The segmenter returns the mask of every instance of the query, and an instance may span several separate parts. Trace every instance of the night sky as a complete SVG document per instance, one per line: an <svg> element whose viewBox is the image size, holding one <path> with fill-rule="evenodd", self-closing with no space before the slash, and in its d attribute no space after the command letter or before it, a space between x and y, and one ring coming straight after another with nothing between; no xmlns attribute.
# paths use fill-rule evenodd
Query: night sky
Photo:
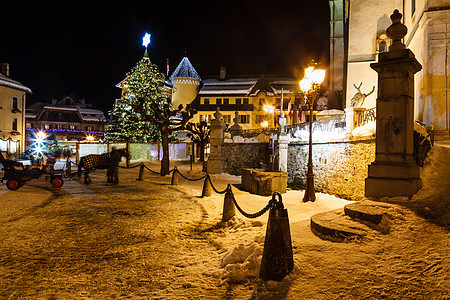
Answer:
<svg viewBox="0 0 450 300"><path fill-rule="evenodd" d="M230 75L255 74L284 74L290 76L300 76L301 69L311 58L328 65L329 14L328 1L322 0L298 1L173 1L114 1L24 1L16 0L1 4L0 31L0 62L11 63L11 77L29 87L34 93L27 98L29 102L50 102L53 97L58 99L73 94L90 102L99 108L106 110L110 109L115 99L120 97L120 90L115 86L143 55L142 37L146 31L153 35L149 47L150 59L159 66L162 72L166 72L166 59L170 59L170 67L172 72L186 53L201 77L206 78L210 75L218 75L219 67L225 66Z"/></svg>

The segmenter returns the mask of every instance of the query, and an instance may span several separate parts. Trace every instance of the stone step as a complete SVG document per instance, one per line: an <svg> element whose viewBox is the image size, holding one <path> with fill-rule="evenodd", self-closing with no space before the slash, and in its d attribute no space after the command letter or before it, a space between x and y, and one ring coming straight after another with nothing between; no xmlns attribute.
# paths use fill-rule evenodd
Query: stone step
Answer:
<svg viewBox="0 0 450 300"><path fill-rule="evenodd" d="M387 220L386 216L389 210L393 207L386 203L382 203L369 200L365 199L360 201L349 204L344 207L345 214L355 220L360 221L372 228L384 234L389 233L390 229L389 221Z"/></svg>
<svg viewBox="0 0 450 300"><path fill-rule="evenodd" d="M372 230L369 226L353 220L350 217L346 216L343 209L335 210L317 214L310 218L311 229L313 233L322 238L334 241L342 241L354 239L359 239L365 236L368 232Z"/></svg>
<svg viewBox="0 0 450 300"><path fill-rule="evenodd" d="M317 235L322 238L335 241L342 241L350 239L358 239L363 237L370 231L374 232L374 230L384 234L389 233L390 229L389 221L386 216L392 207L390 204L377 202L366 199L346 205L343 209L320 213L311 217L311 230Z"/></svg>

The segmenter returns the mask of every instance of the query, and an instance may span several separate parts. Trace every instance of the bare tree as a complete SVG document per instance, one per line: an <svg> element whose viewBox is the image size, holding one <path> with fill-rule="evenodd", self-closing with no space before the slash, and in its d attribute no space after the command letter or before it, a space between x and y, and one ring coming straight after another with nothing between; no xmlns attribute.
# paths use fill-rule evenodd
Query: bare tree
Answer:
<svg viewBox="0 0 450 300"><path fill-rule="evenodd" d="M179 105L178 109L173 108L168 97L162 102L147 102L143 97L137 99L137 103L133 104L133 109L145 120L154 123L159 129L161 133L161 139L163 152L163 156L161 162L161 175L163 176L169 174L169 137L170 133L183 129L185 124L191 119L196 112L196 110L187 105L185 110L183 110L183 106Z"/></svg>
<svg viewBox="0 0 450 300"><path fill-rule="evenodd" d="M190 122L185 125L185 129L189 131L188 135L191 139L193 143L199 146L200 150L200 161L205 161L205 148L206 146L209 142L210 132L210 128L206 121L202 121L198 123L192 123Z"/></svg>

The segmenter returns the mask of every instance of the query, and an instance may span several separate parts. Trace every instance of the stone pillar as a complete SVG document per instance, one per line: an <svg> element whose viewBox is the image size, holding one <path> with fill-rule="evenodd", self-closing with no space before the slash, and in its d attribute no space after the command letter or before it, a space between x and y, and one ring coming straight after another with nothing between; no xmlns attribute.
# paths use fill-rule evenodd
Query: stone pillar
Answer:
<svg viewBox="0 0 450 300"><path fill-rule="evenodd" d="M219 107L217 107L217 111L214 114L215 119L211 120L210 131L210 155L207 162L207 171L212 174L218 174L223 173L223 160L221 151L223 143L224 137L224 130L226 127L224 123L222 114L220 112Z"/></svg>
<svg viewBox="0 0 450 300"><path fill-rule="evenodd" d="M364 113L366 109L367 108L361 107L348 107L350 108L345 108L346 126L346 134L349 135L351 134L352 130L359 126L362 121L364 117Z"/></svg>
<svg viewBox="0 0 450 300"><path fill-rule="evenodd" d="M366 197L384 197L405 196L410 197L417 192L422 185L419 172L419 168L416 164L413 157L414 98L414 74L421 70L421 65L415 58L413 53L400 41L407 33L406 26L400 23L402 15L396 9L390 17L393 23L387 30L387 34L393 41L388 52L379 54L379 62L370 65L378 74L378 95L376 109L377 120L376 125L376 153L375 160L368 168L368 178L366 178L365 193Z"/></svg>
<svg viewBox="0 0 450 300"><path fill-rule="evenodd" d="M288 151L289 137L285 132L286 119L283 112L282 111L281 116L279 119L280 131L278 138L278 171L287 172Z"/></svg>

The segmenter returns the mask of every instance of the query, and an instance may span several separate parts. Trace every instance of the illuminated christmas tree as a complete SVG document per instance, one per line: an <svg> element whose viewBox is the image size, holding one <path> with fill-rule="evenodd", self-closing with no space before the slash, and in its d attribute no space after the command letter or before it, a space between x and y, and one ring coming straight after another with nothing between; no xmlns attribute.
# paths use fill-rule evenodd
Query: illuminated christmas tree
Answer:
<svg viewBox="0 0 450 300"><path fill-rule="evenodd" d="M149 103L153 102L158 103L167 103L168 95L164 90L164 75L160 73L158 67L151 62L147 55L141 60L140 60L127 76L123 83L124 92L122 98L117 100L112 109L109 113L113 116L113 119L108 125L105 135L105 140L112 142L156 142L161 141L161 136L160 131L157 125L148 120L144 120L140 114L136 112L133 108L137 103L137 98L144 98ZM152 116L153 112L148 105L144 107L145 113Z"/></svg>

